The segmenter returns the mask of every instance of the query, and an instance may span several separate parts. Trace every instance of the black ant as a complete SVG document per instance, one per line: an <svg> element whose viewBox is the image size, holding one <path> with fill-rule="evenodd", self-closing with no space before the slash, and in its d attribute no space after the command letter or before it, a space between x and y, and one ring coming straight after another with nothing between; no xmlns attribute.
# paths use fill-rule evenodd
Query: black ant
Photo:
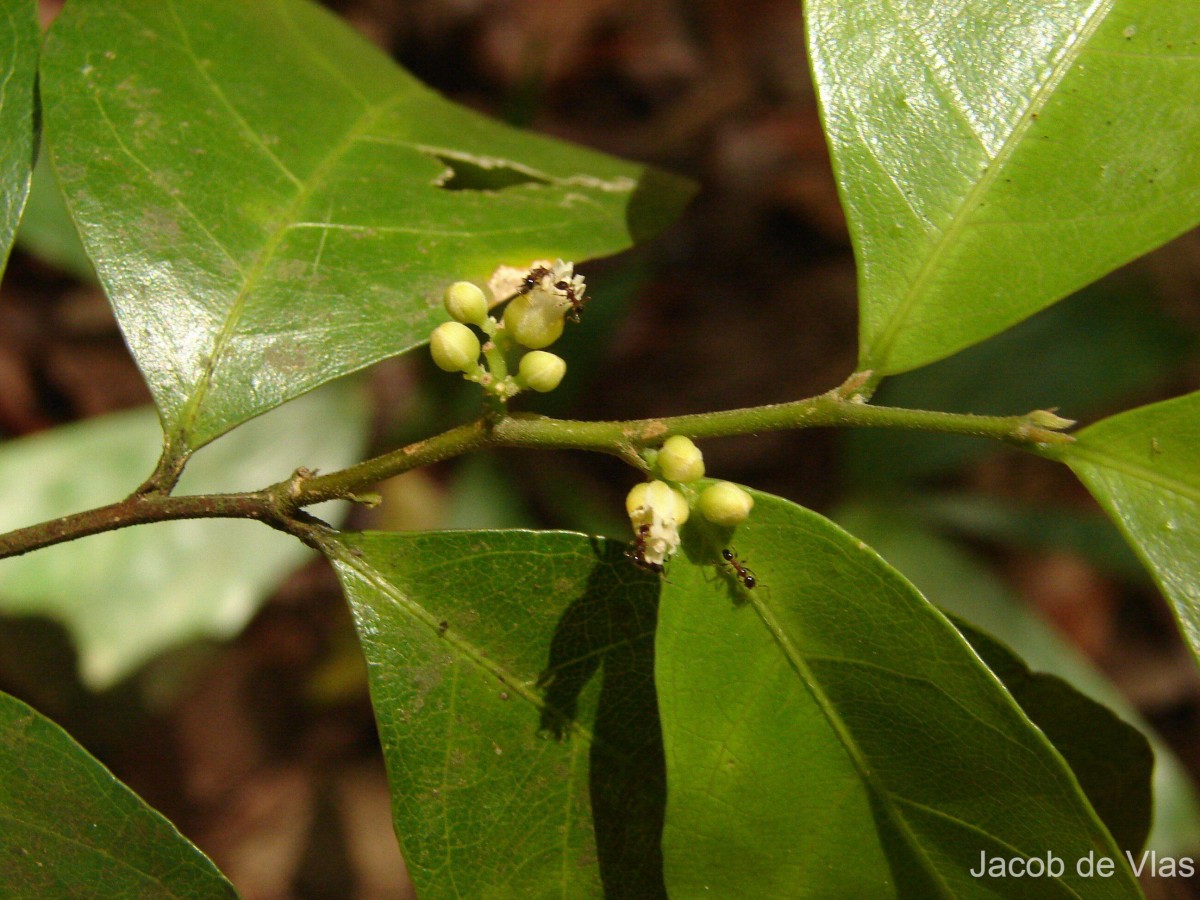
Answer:
<svg viewBox="0 0 1200 900"><path fill-rule="evenodd" d="M565 318L575 324L579 324L581 320L580 317L582 311L590 298L586 298L577 296L573 285L565 281L560 281L554 286L559 290L563 292L571 305L571 310L566 314Z"/></svg>
<svg viewBox="0 0 1200 900"><path fill-rule="evenodd" d="M571 306L571 311L566 314L566 318L577 325L580 321L580 315L589 298L584 298L577 295L573 284L565 280L559 280L552 286L557 290L563 293ZM542 265L531 269L520 284L514 296L521 296L529 293L537 287L545 277L552 274L552 270Z"/></svg>
<svg viewBox="0 0 1200 900"><path fill-rule="evenodd" d="M758 584L758 580L754 573L739 560L731 549L726 548L721 551L722 558L733 570L740 583L748 590L754 589Z"/></svg>
<svg viewBox="0 0 1200 900"><path fill-rule="evenodd" d="M645 557L646 539L651 528L650 524L641 524L636 532L633 547L624 554L639 567L656 574L660 574L665 570L662 564L648 561Z"/></svg>
<svg viewBox="0 0 1200 900"><path fill-rule="evenodd" d="M518 296L530 293L547 275L551 274L551 269L543 266L538 266L530 270L521 283L514 296Z"/></svg>

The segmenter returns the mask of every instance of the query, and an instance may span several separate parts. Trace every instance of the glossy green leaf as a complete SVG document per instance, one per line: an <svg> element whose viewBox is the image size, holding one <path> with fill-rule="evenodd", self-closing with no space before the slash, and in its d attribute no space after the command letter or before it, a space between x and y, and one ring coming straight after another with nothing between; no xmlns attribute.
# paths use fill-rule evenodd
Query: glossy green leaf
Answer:
<svg viewBox="0 0 1200 900"><path fill-rule="evenodd" d="M985 897L1140 897L1135 881L1065 763L948 621L869 548L815 513L757 492L751 519L737 529L735 553L754 570L759 585L747 591L719 560L728 537L694 527L684 546L690 558L673 562L662 592L656 653L658 687L668 774L668 804L663 846L667 884L672 897ZM1046 858L1048 851L1065 862L1059 878L1025 879L974 878L982 857ZM1084 878L1074 866L1089 853L1114 859L1115 873L1110 879Z"/></svg>
<svg viewBox="0 0 1200 900"><path fill-rule="evenodd" d="M1153 731L1134 706L1093 664L1018 598L987 566L960 546L930 531L913 505L855 503L836 510L835 521L866 542L915 585L931 603L982 628L1017 651L1034 669L1070 684L1071 688L1111 710L1150 741L1155 761L1153 776L1153 826L1146 846L1164 856L1180 857L1192 853L1200 843L1200 810L1191 776L1167 743ZM1103 737L1083 731L1084 744L1094 744L1102 766L1112 754ZM1076 762L1052 734L1056 746L1075 769ZM1119 801L1111 804L1123 816L1128 812ZM1102 772L1092 780L1107 789ZM1027 714L1045 728L1017 696ZM1091 788L1088 793L1099 811L1102 804L1096 801ZM998 673L1011 690L1012 686L1003 674Z"/></svg>
<svg viewBox="0 0 1200 900"><path fill-rule="evenodd" d="M311 555L297 540L253 522L237 520L185 520L125 529L46 548L22 557L0 561L0 609L8 613L45 615L65 623L78 645L82 678L95 689L110 686L166 647L199 637L228 638L239 631L282 578ZM118 500L135 488L152 468L162 438L157 415L149 407L86 421L0 446L0 530L4 531ZM297 466L339 468L358 460L369 423L365 399L354 384L337 384L301 398L198 454L179 486L182 494L257 489L287 477Z"/></svg>
<svg viewBox="0 0 1200 900"><path fill-rule="evenodd" d="M1151 786L1155 757L1149 743L1141 733L1104 706L1074 689L1066 680L1044 673L1034 673L1010 648L960 618L951 621L1016 700L1030 720L1042 730L1069 765L1087 797L1122 851L1135 855L1142 853L1151 825L1153 801Z"/></svg>
<svg viewBox="0 0 1200 900"><path fill-rule="evenodd" d="M620 545L569 533L514 531L349 534L330 551L353 609L369 668L372 698L391 781L395 826L410 874L422 899L476 897L565 898L664 896L660 844L664 798L662 747L652 678L657 580L633 568Z"/></svg>
<svg viewBox="0 0 1200 900"><path fill-rule="evenodd" d="M143 802L59 727L16 699L0 693L0 863L0 875L4 896L16 900L76 897L132 898L166 897L207 899L238 896L234 889L207 858L158 813Z"/></svg>
<svg viewBox="0 0 1200 900"><path fill-rule="evenodd" d="M36 4L30 0L10 0L0 7L0 274L3 273L27 197L35 155L35 88L40 37L36 16Z"/></svg>
<svg viewBox="0 0 1200 900"><path fill-rule="evenodd" d="M581 259L614 252L657 231L676 214L691 192L681 179L513 129L451 104L413 79L335 16L306 0L72 0L47 37L42 71L47 141L71 211L161 412L173 453L184 454L249 418L335 377L421 344L444 315L438 300L448 282L464 278L485 281L498 264L525 265L538 258Z"/></svg>
<svg viewBox="0 0 1200 900"><path fill-rule="evenodd" d="M860 365L888 375L925 364L994 334L1200 222L1200 169L1194 163L1200 123L1194 99L1200 91L1200 23L1192 0L996 0L963 3L944 0L806 0L810 53L837 175L857 254L860 286Z"/></svg>
<svg viewBox="0 0 1200 900"><path fill-rule="evenodd" d="M1148 568L1172 606L1182 632L1193 653L1200 659L1200 392L1114 415L1077 433L1077 441L1061 450L1061 458L1070 466L1107 511Z"/></svg>

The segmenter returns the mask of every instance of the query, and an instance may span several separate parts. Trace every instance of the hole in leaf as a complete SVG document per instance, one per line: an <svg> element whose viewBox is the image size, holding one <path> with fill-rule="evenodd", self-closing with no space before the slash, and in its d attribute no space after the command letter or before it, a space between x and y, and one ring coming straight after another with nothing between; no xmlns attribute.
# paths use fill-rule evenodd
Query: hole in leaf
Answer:
<svg viewBox="0 0 1200 900"><path fill-rule="evenodd" d="M532 172L519 169L497 160L485 160L473 161L462 158L438 154L432 154L450 170L435 181L437 186L447 190L497 191L526 184L550 184L549 180Z"/></svg>

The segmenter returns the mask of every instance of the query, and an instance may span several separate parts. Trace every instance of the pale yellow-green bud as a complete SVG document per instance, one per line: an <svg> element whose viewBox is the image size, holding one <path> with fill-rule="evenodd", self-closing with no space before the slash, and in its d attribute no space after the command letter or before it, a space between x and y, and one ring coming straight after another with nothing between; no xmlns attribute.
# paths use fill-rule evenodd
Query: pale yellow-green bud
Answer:
<svg viewBox="0 0 1200 900"><path fill-rule="evenodd" d="M481 350L479 339L467 326L458 322L445 322L433 330L430 341L431 354L436 365L441 369L448 372L470 372L478 366L478 360Z"/></svg>
<svg viewBox="0 0 1200 900"><path fill-rule="evenodd" d="M535 294L525 294L517 297L508 304L503 317L505 327L509 335L519 344L531 349L542 349L554 343L561 335L564 329L564 318L565 310Z"/></svg>
<svg viewBox="0 0 1200 900"><path fill-rule="evenodd" d="M480 326L486 321L488 310L487 300L482 290L472 282L460 281L451 285L446 289L443 300L445 308L452 318L458 322Z"/></svg>
<svg viewBox="0 0 1200 900"><path fill-rule="evenodd" d="M1076 424L1075 420L1071 420L1057 415L1051 410L1038 409L1029 413L1026 417L1031 424L1050 430L1063 430L1071 427Z"/></svg>
<svg viewBox="0 0 1200 900"><path fill-rule="evenodd" d="M561 383L566 371L566 363L562 358L552 353L540 350L534 350L525 354L519 362L518 383L535 391L546 392L553 390Z"/></svg>
<svg viewBox="0 0 1200 900"><path fill-rule="evenodd" d="M635 524L641 524L638 519L647 518L656 510L673 514L674 510L673 490L664 482L656 480L649 482L643 482L636 485L629 491L626 500L626 507L628 513Z"/></svg>
<svg viewBox="0 0 1200 900"><path fill-rule="evenodd" d="M682 525L687 521L690 511L686 498L680 493L662 481L656 480L635 485L628 494L626 502L627 511L635 525L643 524L655 515L670 520L676 525Z"/></svg>
<svg viewBox="0 0 1200 900"><path fill-rule="evenodd" d="M739 524L747 519L754 505L753 497L737 485L729 482L718 482L704 489L698 500L698 507L702 515L712 523L724 526L733 526Z"/></svg>
<svg viewBox="0 0 1200 900"><path fill-rule="evenodd" d="M695 481L703 477L705 470L702 453L689 437L675 435L666 440L656 458L657 465L664 477L672 481L686 483Z"/></svg>
<svg viewBox="0 0 1200 900"><path fill-rule="evenodd" d="M651 482L642 482L637 484L628 492L626 500L626 508L631 520L636 520L647 507ZM635 525L640 524L635 521Z"/></svg>
<svg viewBox="0 0 1200 900"><path fill-rule="evenodd" d="M677 525L683 525L689 517L690 513L690 508L687 500L680 492L672 489L675 521Z"/></svg>

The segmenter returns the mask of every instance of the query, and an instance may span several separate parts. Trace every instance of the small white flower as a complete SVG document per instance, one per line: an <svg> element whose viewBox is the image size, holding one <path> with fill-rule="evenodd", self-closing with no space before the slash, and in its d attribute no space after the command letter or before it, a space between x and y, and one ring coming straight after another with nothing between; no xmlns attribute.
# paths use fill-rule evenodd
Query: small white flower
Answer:
<svg viewBox="0 0 1200 900"><path fill-rule="evenodd" d="M488 282L487 286L492 295L491 306L495 306L513 297L521 292L525 280L529 273L540 268L549 269L553 266L548 260L534 260L527 269L504 265L497 267Z"/></svg>
<svg viewBox="0 0 1200 900"><path fill-rule="evenodd" d="M685 523L690 513L686 498L664 482L657 480L636 485L628 494L626 504L637 543L639 555L635 559L646 567L660 569L678 549L680 544L679 527Z"/></svg>
<svg viewBox="0 0 1200 900"><path fill-rule="evenodd" d="M564 262L561 258L552 263L547 260L534 260L526 270L508 266L500 266L493 273L487 285L493 296L492 306L520 296L530 297L533 306L566 313L571 311L573 319L585 302L584 296L586 285L584 277L574 272L573 262Z"/></svg>
<svg viewBox="0 0 1200 900"><path fill-rule="evenodd" d="M573 263L557 259L547 275L541 279L543 288L555 296L557 305L564 310L570 309L575 319L585 303L584 296L586 286L584 277L574 272Z"/></svg>

